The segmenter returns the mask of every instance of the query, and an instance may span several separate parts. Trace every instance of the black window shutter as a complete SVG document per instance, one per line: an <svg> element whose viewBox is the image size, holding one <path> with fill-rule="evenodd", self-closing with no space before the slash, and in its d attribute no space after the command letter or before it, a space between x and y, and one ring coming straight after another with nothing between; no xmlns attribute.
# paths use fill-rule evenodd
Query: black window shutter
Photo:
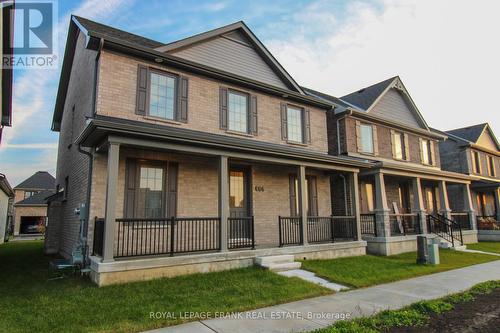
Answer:
<svg viewBox="0 0 500 333"><path fill-rule="evenodd" d="M168 166L167 185L167 216L169 217L177 215L177 202L178 180L178 163L169 162Z"/></svg>
<svg viewBox="0 0 500 333"><path fill-rule="evenodd" d="M137 85L136 108L136 114L142 115L146 115L147 102L148 75L149 77L148 71L149 71L147 67L142 65L138 65Z"/></svg>
<svg viewBox="0 0 500 333"><path fill-rule="evenodd" d="M291 216L298 216L298 210L296 204L296 199L297 195L295 185L296 180L296 176L294 175L290 175L289 180L289 187L290 207L290 212Z"/></svg>
<svg viewBox="0 0 500 333"><path fill-rule="evenodd" d="M188 117L188 78L184 76L180 76L178 82L178 101L177 120L181 122L187 123Z"/></svg>
<svg viewBox="0 0 500 333"><path fill-rule="evenodd" d="M304 123L303 129L303 143L307 143L307 144L311 143L311 138L310 119L310 111L307 109L306 109L302 112L304 112L303 117L303 125Z"/></svg>
<svg viewBox="0 0 500 333"><path fill-rule="evenodd" d="M309 216L318 216L318 205L317 184L317 180L315 176L310 176L312 177L308 177L308 183L309 187L308 191L309 191L308 195L309 199L309 213L308 211Z"/></svg>
<svg viewBox="0 0 500 333"><path fill-rule="evenodd" d="M219 104L220 108L220 128L223 129L227 129L228 127L227 123L228 121L227 111L228 107L228 99L227 88L221 87L220 88L220 100Z"/></svg>
<svg viewBox="0 0 500 333"><path fill-rule="evenodd" d="M282 140L286 140L288 139L287 134L288 134L287 129L287 107L285 103L281 103L281 132Z"/></svg>
<svg viewBox="0 0 500 333"><path fill-rule="evenodd" d="M251 123L250 129L250 133L254 135L258 135L258 124L257 105L257 96L252 95L251 97L250 95L250 125Z"/></svg>
<svg viewBox="0 0 500 333"><path fill-rule="evenodd" d="M137 164L135 160L127 160L126 167L125 191L124 214L124 218L132 218L136 217L135 214L135 206L136 184L136 180Z"/></svg>

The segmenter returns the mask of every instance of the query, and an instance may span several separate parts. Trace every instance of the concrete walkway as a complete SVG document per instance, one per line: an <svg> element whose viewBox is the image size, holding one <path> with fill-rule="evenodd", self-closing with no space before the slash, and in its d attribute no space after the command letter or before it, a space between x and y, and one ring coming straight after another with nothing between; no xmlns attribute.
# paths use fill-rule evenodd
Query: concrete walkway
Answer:
<svg viewBox="0 0 500 333"><path fill-rule="evenodd" d="M345 286L331 282L317 276L312 272L300 269L296 269L294 270L290 270L281 272L277 272L277 274L288 277L297 277L312 283L314 283L337 292L344 290L348 290L349 288Z"/></svg>
<svg viewBox="0 0 500 333"><path fill-rule="evenodd" d="M419 301L443 297L449 294L463 291L470 288L478 283L490 280L500 280L500 260L492 262L401 281L314 298L274 306L241 313L238 318L211 319L179 325L151 331L156 333L175 332L196 332L205 333L222 332L226 333L243 332L297 332L308 331L324 327L332 324L342 315L347 315L351 318L369 316L386 309L397 309Z"/></svg>

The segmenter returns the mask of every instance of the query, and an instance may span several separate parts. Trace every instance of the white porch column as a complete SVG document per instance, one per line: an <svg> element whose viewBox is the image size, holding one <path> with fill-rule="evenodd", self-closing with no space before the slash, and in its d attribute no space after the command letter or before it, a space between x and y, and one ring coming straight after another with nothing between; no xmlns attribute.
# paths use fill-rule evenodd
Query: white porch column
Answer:
<svg viewBox="0 0 500 333"><path fill-rule="evenodd" d="M469 220L471 225L471 229L473 230L477 230L476 212L475 212L472 200L472 198L469 184L464 184L464 207L469 216Z"/></svg>
<svg viewBox="0 0 500 333"><path fill-rule="evenodd" d="M358 173L356 172L351 173L352 198L353 215L354 215L356 219L356 222L357 240L362 240L361 228L360 213L359 189L358 180Z"/></svg>
<svg viewBox="0 0 500 333"><path fill-rule="evenodd" d="M451 219L451 209L450 209L448 197L446 185L446 181L442 180L438 182L438 184L440 199L441 206L440 213L446 217L446 218Z"/></svg>
<svg viewBox="0 0 500 333"><path fill-rule="evenodd" d="M423 196L422 192L421 181L419 177L414 177L416 178L412 178L412 186L414 202L413 208L413 212L419 214L420 232L422 234L428 233L426 221L426 214L423 201Z"/></svg>
<svg viewBox="0 0 500 333"><path fill-rule="evenodd" d="M306 200L307 200L306 176L305 165L300 165L297 171L298 187L299 209L299 215L302 220L302 237L303 245L308 245L307 230L307 204Z"/></svg>
<svg viewBox="0 0 500 333"><path fill-rule="evenodd" d="M114 143L110 142L108 150L107 173L106 204L105 209L104 241L103 248L103 257L102 262L110 262L114 260L114 247L115 235L116 213L117 191L117 187L119 167L119 153L120 147L118 143Z"/></svg>
<svg viewBox="0 0 500 333"><path fill-rule="evenodd" d="M228 251L227 220L229 216L229 175L228 156L219 156L219 196L218 201L219 207L219 215L221 223L220 226L220 243L221 247L220 251L224 252Z"/></svg>
<svg viewBox="0 0 500 333"><path fill-rule="evenodd" d="M374 174L375 182L375 192L376 204L375 211L376 215L376 219L377 237L390 237L390 224L389 213L390 211L387 202L386 191L385 187L384 174L381 172L377 172L379 173Z"/></svg>
<svg viewBox="0 0 500 333"><path fill-rule="evenodd" d="M495 202L496 216L496 220L499 221L500 221L500 192L499 194L500 188L496 188L495 190L494 188L494 198Z"/></svg>

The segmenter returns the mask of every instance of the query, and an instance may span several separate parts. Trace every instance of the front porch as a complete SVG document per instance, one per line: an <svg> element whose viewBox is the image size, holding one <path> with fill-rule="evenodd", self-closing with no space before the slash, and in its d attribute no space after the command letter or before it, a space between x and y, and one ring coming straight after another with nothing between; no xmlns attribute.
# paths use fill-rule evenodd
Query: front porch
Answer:
<svg viewBox="0 0 500 333"><path fill-rule="evenodd" d="M470 181L446 175L440 175L441 171L431 172L411 172L387 168L381 168L362 173L359 178L360 188L361 230L363 239L368 242L367 251L374 254L389 255L412 251L416 251L416 236L420 234L435 234L453 246L477 242L477 229L475 225L475 214L472 204L469 185ZM449 189L453 189L454 196L449 200Z"/></svg>
<svg viewBox="0 0 500 333"><path fill-rule="evenodd" d="M361 238L359 223L357 168L336 163L288 159L247 154L236 154L229 150L215 154L211 151L201 151L196 147L187 145L173 149L170 143L158 148L159 143L143 141L138 145L126 138L115 137L101 145L94 157L94 163L90 215L95 217L89 224L88 240L93 280L101 285L132 280L219 270L252 265L255 257L264 255L293 254L297 259L312 258L331 258L342 256L365 254L366 243ZM345 199L344 190L349 197L341 210L332 208L332 201ZM342 183L342 192L337 188Z"/></svg>

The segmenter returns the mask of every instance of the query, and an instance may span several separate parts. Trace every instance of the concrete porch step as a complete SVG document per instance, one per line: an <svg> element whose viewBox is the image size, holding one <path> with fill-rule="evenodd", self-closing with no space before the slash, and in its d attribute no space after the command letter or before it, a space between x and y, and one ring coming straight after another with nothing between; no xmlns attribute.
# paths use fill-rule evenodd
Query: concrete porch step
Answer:
<svg viewBox="0 0 500 333"><path fill-rule="evenodd" d="M280 272L298 269L302 266L300 262L292 262L290 263L284 263L265 265L261 265L261 267L268 269L271 271L276 272Z"/></svg>
<svg viewBox="0 0 500 333"><path fill-rule="evenodd" d="M269 256L259 257L255 258L255 264L262 267L276 272L297 269L301 267L301 263L294 261L294 255L278 255L276 256Z"/></svg>
<svg viewBox="0 0 500 333"><path fill-rule="evenodd" d="M441 239L439 246L441 248L446 249L450 249L460 251L462 251L466 249L466 245L457 245L453 246L451 242Z"/></svg>

